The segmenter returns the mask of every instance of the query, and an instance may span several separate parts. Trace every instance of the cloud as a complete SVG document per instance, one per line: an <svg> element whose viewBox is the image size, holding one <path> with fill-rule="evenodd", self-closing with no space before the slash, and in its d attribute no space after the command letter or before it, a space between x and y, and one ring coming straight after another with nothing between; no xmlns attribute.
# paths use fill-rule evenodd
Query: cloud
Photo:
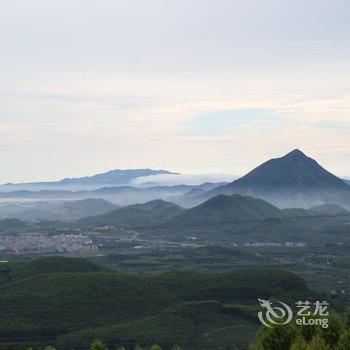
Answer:
<svg viewBox="0 0 350 350"><path fill-rule="evenodd" d="M140 177L134 180L132 184L139 185L143 185L151 183L155 183L165 185L176 185L180 184L195 185L199 185L206 182L230 182L239 177L237 176L226 174L160 174L158 175L153 175L144 177Z"/></svg>

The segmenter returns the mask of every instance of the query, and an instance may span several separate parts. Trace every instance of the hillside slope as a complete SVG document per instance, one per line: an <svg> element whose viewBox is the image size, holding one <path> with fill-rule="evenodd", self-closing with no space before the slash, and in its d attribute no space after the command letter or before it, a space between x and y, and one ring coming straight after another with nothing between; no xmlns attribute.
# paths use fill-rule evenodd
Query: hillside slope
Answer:
<svg viewBox="0 0 350 350"><path fill-rule="evenodd" d="M131 226L136 227L138 226L159 224L170 218L175 216L182 212L184 209L175 204L158 199L141 204L136 204L124 207L110 212L106 214L84 218L78 221L78 227L87 227L108 225L123 226Z"/></svg>
<svg viewBox="0 0 350 350"><path fill-rule="evenodd" d="M0 285L3 284L8 283L46 273L70 273L85 272L83 273L92 272L107 272L111 270L104 266L82 258L68 258L60 256L50 256L48 257L42 257L26 261L9 262L0 264Z"/></svg>
<svg viewBox="0 0 350 350"><path fill-rule="evenodd" d="M104 338L108 337L110 341L118 341L128 336L128 340L149 342L152 331L168 340L173 333L163 333L164 329L178 329L181 337L188 336L193 332L192 326L204 322L197 317L195 324L191 323L190 310L180 316L176 311L179 304L214 300L218 303L230 303L255 305L257 298L270 298L274 297L284 300L309 297L314 295L306 286L303 280L292 273L280 270L268 269L244 269L227 272L213 273L183 271L141 276L117 272L68 272L52 272L36 275L21 276L17 281L4 284L0 287L0 342L12 340L18 342L29 336L34 339L54 340L58 336L75 331L79 333L65 336L58 341L62 344L86 345L96 333L95 328L108 327L97 331ZM51 267L42 271L57 271L55 264L49 263ZM131 322L130 326L115 330L114 328ZM43 266L45 259L38 265ZM76 266L75 260L71 266ZM200 315L196 312L193 317Z"/></svg>
<svg viewBox="0 0 350 350"><path fill-rule="evenodd" d="M193 208L187 210L168 221L171 225L194 225L203 226L207 224L220 223L232 223L246 221L253 221L271 218L285 218L285 213L272 205L260 199L256 199L248 196L244 196L236 194L231 196L219 195Z"/></svg>

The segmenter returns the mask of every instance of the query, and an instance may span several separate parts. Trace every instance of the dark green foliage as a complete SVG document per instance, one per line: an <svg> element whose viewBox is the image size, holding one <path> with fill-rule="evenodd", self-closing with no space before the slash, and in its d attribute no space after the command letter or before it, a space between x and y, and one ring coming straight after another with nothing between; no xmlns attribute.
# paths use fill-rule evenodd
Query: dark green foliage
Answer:
<svg viewBox="0 0 350 350"><path fill-rule="evenodd" d="M345 326L340 317L332 310L327 318L328 320L328 327L323 327L319 325L315 326L306 325L304 326L297 326L294 324L276 326L271 328L265 327L261 328L258 333L257 340L252 349L257 350L289 349L292 350L346 350L350 349L350 335L349 331Z"/></svg>
<svg viewBox="0 0 350 350"><path fill-rule="evenodd" d="M318 336L317 336L313 338L307 346L307 350L331 350L331 347L327 344L326 343L322 337Z"/></svg>
<svg viewBox="0 0 350 350"><path fill-rule="evenodd" d="M102 341L96 339L91 345L91 350L107 350L107 347L104 345Z"/></svg>
<svg viewBox="0 0 350 350"><path fill-rule="evenodd" d="M233 196L219 195L213 198L212 198L200 205L191 209L187 210L173 218L169 221L169 225L181 226L196 225L201 225L217 223L231 223L244 221L259 220L270 218L283 218L286 216L283 211L260 199L256 199L251 197L238 195L231 195Z"/></svg>
<svg viewBox="0 0 350 350"><path fill-rule="evenodd" d="M141 276L117 272L92 272L105 270L99 266L81 259L55 258L45 258L26 262L6 264L1 267L13 281L0 286L0 339L21 339L31 335L37 339L59 338L57 344L74 346L78 344L90 345L94 339L100 339L108 346L125 345L132 341L134 345L151 345L153 341L161 345L170 342L179 344L195 334L198 327L216 319L233 319L239 317L246 322L252 322L246 316L251 310L233 310L222 303L256 305L258 297L289 299L295 296L302 298L311 294L302 279L289 272L271 269L244 269L220 273L180 271Z"/></svg>
<svg viewBox="0 0 350 350"><path fill-rule="evenodd" d="M256 254L253 254L234 247L222 247L215 245L195 248L190 247L174 249L170 251L157 250L151 251L147 250L136 253L122 254L115 253L96 257L94 261L119 269L138 272L147 270L158 271L163 271L187 269L199 270L203 271L208 270L215 271L230 270L237 268L262 265L270 262L268 258L262 258Z"/></svg>
<svg viewBox="0 0 350 350"><path fill-rule="evenodd" d="M290 349L291 350L307 350L307 344L304 338L300 337L298 337L293 343Z"/></svg>
<svg viewBox="0 0 350 350"><path fill-rule="evenodd" d="M72 273L79 272L96 272L111 271L108 268L85 259L77 258L68 258L56 256L49 257L42 257L27 261L20 261L12 263L4 263L0 264L0 285L6 283L26 278L45 273L63 273L68 272Z"/></svg>
<svg viewBox="0 0 350 350"><path fill-rule="evenodd" d="M105 343L110 345L128 343L132 340L136 346L136 344L150 345L154 342L161 344L175 343L184 340L187 334L193 332L194 325L191 321L182 317L174 310L168 309L155 316L129 322L123 324L79 331L59 337L57 340L57 346L68 348L75 344L79 344L85 346L95 338L102 339Z"/></svg>
<svg viewBox="0 0 350 350"><path fill-rule="evenodd" d="M97 264L85 259L79 258L68 258L57 256L50 257L44 257L28 261L21 264L19 263L15 265L11 272L11 276L13 280L17 280L29 277L40 274L47 273L59 273L92 272L105 272L109 270L109 269L103 266Z"/></svg>
<svg viewBox="0 0 350 350"><path fill-rule="evenodd" d="M337 344L336 350L349 350L350 346L350 330L343 330L343 331L340 336L339 340Z"/></svg>
<svg viewBox="0 0 350 350"><path fill-rule="evenodd" d="M294 274L283 270L267 269L240 269L240 270L218 273L209 273L190 271L176 271L163 273L155 277L159 284L166 286L185 300L200 300L215 299L219 301L226 302L237 300L252 300L256 301L258 297L263 298L267 298L273 294L276 298L278 296L285 298L286 295L290 297L294 293L303 293L307 295L311 293L306 287L305 282Z"/></svg>
<svg viewBox="0 0 350 350"><path fill-rule="evenodd" d="M260 310L260 306L256 305L225 305L224 309L224 313L229 314L236 315L242 318L252 322L256 322L258 325L261 322L257 319L257 315Z"/></svg>
<svg viewBox="0 0 350 350"><path fill-rule="evenodd" d="M150 348L150 350L162 350L162 349L159 345L153 344Z"/></svg>
<svg viewBox="0 0 350 350"><path fill-rule="evenodd" d="M5 285L0 290L0 310L1 316L0 335L6 336L16 330L17 334L43 335L58 334L81 328L94 327L121 322L142 316L155 314L177 300L169 291L156 284L151 278L134 276L118 273L50 273L36 276Z"/></svg>
<svg viewBox="0 0 350 350"><path fill-rule="evenodd" d="M288 325L283 325L270 328L262 328L258 336L258 343L262 348L264 350L288 350L296 336L296 330L292 327Z"/></svg>
<svg viewBox="0 0 350 350"><path fill-rule="evenodd" d="M334 347L337 343L344 329L344 325L342 321L338 315L333 312L328 316L328 328L318 328L318 333L320 337L324 340L326 344L332 347Z"/></svg>
<svg viewBox="0 0 350 350"><path fill-rule="evenodd" d="M158 199L141 204L136 204L123 207L102 215L92 216L81 219L77 222L77 227L91 227L108 225L123 226L133 226L133 227L153 225L161 223L174 216L182 212L184 209L172 203Z"/></svg>

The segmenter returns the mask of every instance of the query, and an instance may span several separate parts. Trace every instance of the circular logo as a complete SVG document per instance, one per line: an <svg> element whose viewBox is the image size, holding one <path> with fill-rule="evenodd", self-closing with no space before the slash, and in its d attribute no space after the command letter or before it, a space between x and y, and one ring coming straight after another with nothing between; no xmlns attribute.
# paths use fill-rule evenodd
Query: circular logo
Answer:
<svg viewBox="0 0 350 350"><path fill-rule="evenodd" d="M266 310L258 312L259 321L264 325L271 328L274 325L285 325L291 322L293 316L293 312L291 308L286 304L280 301L274 302L279 305L274 306L272 302L267 300L259 299L260 305Z"/></svg>

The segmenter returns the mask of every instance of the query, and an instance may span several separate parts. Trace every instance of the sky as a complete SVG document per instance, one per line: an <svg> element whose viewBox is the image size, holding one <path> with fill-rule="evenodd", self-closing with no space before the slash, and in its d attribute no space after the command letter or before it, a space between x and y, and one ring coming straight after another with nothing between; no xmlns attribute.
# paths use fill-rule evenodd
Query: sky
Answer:
<svg viewBox="0 0 350 350"><path fill-rule="evenodd" d="M0 0L0 156L1 162L0 183L57 179L68 177L89 175L116 168L147 168L165 169L187 174L212 173L242 175L267 159L281 156L297 147L339 176L350 177L350 3L346 0L174 0Z"/></svg>

